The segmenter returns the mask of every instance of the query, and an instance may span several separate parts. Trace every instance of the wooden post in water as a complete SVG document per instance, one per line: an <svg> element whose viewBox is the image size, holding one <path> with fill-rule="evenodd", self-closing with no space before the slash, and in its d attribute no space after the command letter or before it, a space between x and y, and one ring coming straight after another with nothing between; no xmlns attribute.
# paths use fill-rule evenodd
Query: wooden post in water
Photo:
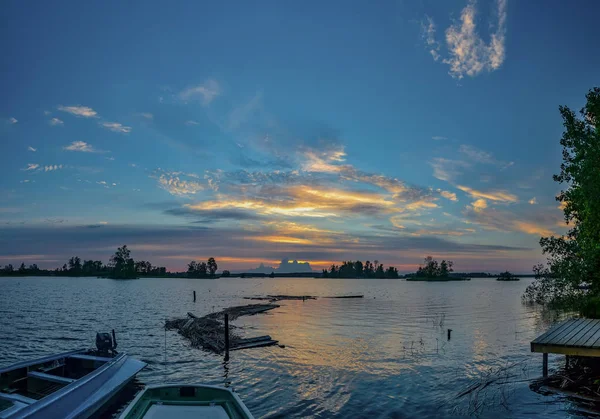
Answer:
<svg viewBox="0 0 600 419"><path fill-rule="evenodd" d="M451 335L452 329L448 329L447 332L447 339L449 340L451 339Z"/></svg>
<svg viewBox="0 0 600 419"><path fill-rule="evenodd" d="M193 294L193 301L196 302L196 292L194 289Z"/></svg>
<svg viewBox="0 0 600 419"><path fill-rule="evenodd" d="M548 353L543 353L543 376L545 379L548 375Z"/></svg>
<svg viewBox="0 0 600 419"><path fill-rule="evenodd" d="M225 361L229 361L229 345L230 347L229 340L229 317L227 313L225 313L224 316L225 339Z"/></svg>
<svg viewBox="0 0 600 419"><path fill-rule="evenodd" d="M565 369L568 370L570 366L570 357L571 356L567 355L565 357Z"/></svg>

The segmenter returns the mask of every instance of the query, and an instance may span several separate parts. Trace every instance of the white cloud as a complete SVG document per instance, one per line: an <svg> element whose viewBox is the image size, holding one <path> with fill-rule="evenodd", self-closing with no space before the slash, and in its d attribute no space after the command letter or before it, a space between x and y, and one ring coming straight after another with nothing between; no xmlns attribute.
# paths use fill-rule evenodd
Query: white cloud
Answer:
<svg viewBox="0 0 600 419"><path fill-rule="evenodd" d="M461 145L459 149L460 152L466 155L473 160L480 163L489 164L493 164L497 162L495 160L491 154L484 151L468 145Z"/></svg>
<svg viewBox="0 0 600 419"><path fill-rule="evenodd" d="M21 180L20 183L28 183L31 181L28 179L24 179L26 180Z"/></svg>
<svg viewBox="0 0 600 419"><path fill-rule="evenodd" d="M185 125L192 126L198 125L200 124L196 121L192 120L189 120L185 122Z"/></svg>
<svg viewBox="0 0 600 419"><path fill-rule="evenodd" d="M36 152L37 150L37 149L30 146L28 146L28 151Z"/></svg>
<svg viewBox="0 0 600 419"><path fill-rule="evenodd" d="M51 115L51 111L46 110L42 113L44 113L44 115L49 116L47 115Z"/></svg>
<svg viewBox="0 0 600 419"><path fill-rule="evenodd" d="M454 160L443 158L434 158L430 163L434 170L434 176L438 179L446 181L451 182L461 174L463 169L469 168L470 164L466 162L458 160Z"/></svg>
<svg viewBox="0 0 600 419"><path fill-rule="evenodd" d="M210 79L203 84L188 87L179 93L179 98L184 101L187 101L195 99L200 99L201 103L205 106L209 105L220 93L220 87L217 81Z"/></svg>
<svg viewBox="0 0 600 419"><path fill-rule="evenodd" d="M466 75L473 77L486 70L491 71L497 70L502 64L505 58L505 36L506 32L507 0L497 0L497 22L489 44L486 44L476 30L475 18L477 13L475 0L471 0L467 6L462 10L460 21L450 26L446 31L446 40L450 57L442 61L450 66L449 74L454 78L461 79Z"/></svg>
<svg viewBox="0 0 600 419"><path fill-rule="evenodd" d="M447 137L443 136L432 136L432 139L435 140L439 141L440 140L447 140Z"/></svg>
<svg viewBox="0 0 600 419"><path fill-rule="evenodd" d="M193 195L200 191L204 190L204 186L199 182L192 180L185 180L179 176L190 176L180 172L163 172L160 168L156 172L162 173L157 178L159 187L167 191L172 195L181 196Z"/></svg>
<svg viewBox="0 0 600 419"><path fill-rule="evenodd" d="M518 202L518 197L515 195L506 191L499 190L495 191L479 191L469 187L465 186L457 185L456 187L459 189L475 198L484 198L492 201L512 203Z"/></svg>
<svg viewBox="0 0 600 419"><path fill-rule="evenodd" d="M26 166L28 167L24 169L23 170L27 171L34 170L40 167L39 164L34 164L30 163Z"/></svg>
<svg viewBox="0 0 600 419"><path fill-rule="evenodd" d="M440 56L439 49L440 51L440 46L439 42L435 40L435 33L436 29L434 21L431 17L427 16L427 22L421 22L422 36L426 43L430 53L435 61L439 60Z"/></svg>
<svg viewBox="0 0 600 419"><path fill-rule="evenodd" d="M66 106L60 105L57 109L61 111L66 112L79 117L92 118L97 118L98 116L96 111L89 107L79 105L75 106Z"/></svg>
<svg viewBox="0 0 600 419"><path fill-rule="evenodd" d="M102 153L103 151L95 149L92 145L83 141L75 141L70 144L70 145L63 147L64 150L71 151L79 152L98 153Z"/></svg>
<svg viewBox="0 0 600 419"><path fill-rule="evenodd" d="M114 122L104 122L100 123L100 125L107 129L111 130L111 131L123 133L127 133L131 132L132 128L127 126L123 126L122 124Z"/></svg>
<svg viewBox="0 0 600 419"><path fill-rule="evenodd" d="M52 118L49 122L50 125L53 126L61 126L65 123L63 121L58 118Z"/></svg>
<svg viewBox="0 0 600 419"><path fill-rule="evenodd" d="M145 118L150 120L154 118L153 114L149 113L140 113L137 115L139 115Z"/></svg>
<svg viewBox="0 0 600 419"><path fill-rule="evenodd" d="M527 202L531 205L533 205L537 204L537 200L536 197L534 197Z"/></svg>
<svg viewBox="0 0 600 419"><path fill-rule="evenodd" d="M45 172L52 171L57 171L55 170L63 169L63 165L62 164L60 165L50 165L44 166L44 170Z"/></svg>
<svg viewBox="0 0 600 419"><path fill-rule="evenodd" d="M16 118L12 117L10 118L9 119L9 123L11 124L15 124L19 121Z"/></svg>

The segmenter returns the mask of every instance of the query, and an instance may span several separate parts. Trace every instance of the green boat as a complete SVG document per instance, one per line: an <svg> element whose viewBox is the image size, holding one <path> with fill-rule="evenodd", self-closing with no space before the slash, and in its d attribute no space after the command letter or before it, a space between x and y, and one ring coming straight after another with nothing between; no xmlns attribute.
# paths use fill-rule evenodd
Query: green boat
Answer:
<svg viewBox="0 0 600 419"><path fill-rule="evenodd" d="M168 419L172 418L191 419L203 418L208 419L254 419L251 413L236 394L232 391L222 387L203 385L165 385L149 386L139 393L118 419Z"/></svg>

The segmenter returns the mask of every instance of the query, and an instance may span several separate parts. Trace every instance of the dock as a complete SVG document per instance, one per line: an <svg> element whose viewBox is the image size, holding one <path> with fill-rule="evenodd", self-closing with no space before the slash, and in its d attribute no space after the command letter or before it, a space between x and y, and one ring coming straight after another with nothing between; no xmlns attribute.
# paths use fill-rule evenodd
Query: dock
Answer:
<svg viewBox="0 0 600 419"><path fill-rule="evenodd" d="M569 356L600 357L600 320L596 319L591 319L577 318L561 322L531 342L531 352L543 353L543 376L547 378L548 362L548 353L559 354L563 354L567 356L567 367Z"/></svg>

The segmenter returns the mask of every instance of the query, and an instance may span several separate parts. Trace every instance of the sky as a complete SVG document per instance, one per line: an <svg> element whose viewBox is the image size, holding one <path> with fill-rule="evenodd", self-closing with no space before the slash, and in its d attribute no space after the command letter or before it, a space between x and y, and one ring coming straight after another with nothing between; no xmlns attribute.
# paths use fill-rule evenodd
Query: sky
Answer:
<svg viewBox="0 0 600 419"><path fill-rule="evenodd" d="M413 271L426 255L455 261L455 271L526 272L544 259L538 243L541 236L565 233L562 214L555 197L562 187L551 180L561 164L559 104L581 109L588 90L599 84L600 54L594 53L600 34L596 19L600 5L593 1L384 1L373 4L346 1L170 2L4 2L0 23L0 92L0 264L36 263L43 268L62 266L70 256L107 261L118 245L128 244L134 258L182 271L189 261L215 257L220 269L243 270L263 264L275 267L281 259L308 261L315 270L346 260L377 260L405 272Z"/></svg>

